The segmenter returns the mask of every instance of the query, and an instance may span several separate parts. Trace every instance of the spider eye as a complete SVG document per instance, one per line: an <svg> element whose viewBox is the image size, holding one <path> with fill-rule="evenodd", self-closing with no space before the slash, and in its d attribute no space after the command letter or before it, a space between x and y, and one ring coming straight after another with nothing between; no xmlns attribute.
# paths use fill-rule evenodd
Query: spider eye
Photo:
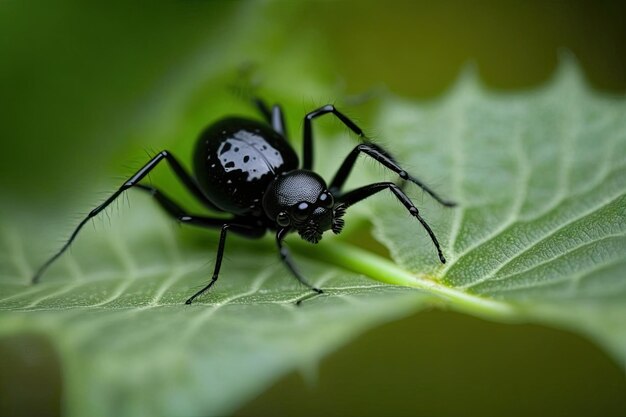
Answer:
<svg viewBox="0 0 626 417"><path fill-rule="evenodd" d="M288 226L290 224L290 220L289 215L285 212L281 212L277 215L276 219L276 223L281 226L284 227Z"/></svg>
<svg viewBox="0 0 626 417"><path fill-rule="evenodd" d="M325 208L332 208L334 204L334 199L332 195L328 192L322 192L318 198L320 205L321 206Z"/></svg>
<svg viewBox="0 0 626 417"><path fill-rule="evenodd" d="M300 221L304 220L308 217L310 204L306 202L301 202L294 209L292 215L293 213L294 218Z"/></svg>

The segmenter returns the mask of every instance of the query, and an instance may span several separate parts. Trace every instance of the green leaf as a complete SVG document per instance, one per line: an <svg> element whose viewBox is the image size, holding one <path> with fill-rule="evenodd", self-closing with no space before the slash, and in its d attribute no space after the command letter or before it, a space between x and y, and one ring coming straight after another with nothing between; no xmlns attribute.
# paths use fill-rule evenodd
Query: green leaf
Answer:
<svg viewBox="0 0 626 417"><path fill-rule="evenodd" d="M626 158L626 101L621 97L604 97L586 89L572 62L563 65L552 83L531 93L501 94L485 91L468 72L443 99L423 104L384 94L374 119L359 121L367 130L379 132L380 138L410 171L460 205L454 209L442 208L412 185L405 187L441 240L449 263L442 268L424 231L389 194L376 197L349 212L345 236L327 237L316 247L289 238L303 272L328 293L296 308L292 302L306 292L281 266L270 238L258 242L230 237L218 286L192 307L182 302L207 281L215 251L216 234L175 228L146 196L133 194L130 209L121 204L109 224L105 216L81 234L71 253L64 256L37 287L27 283L55 241L71 230L67 210L87 210L94 205L93 196L84 196L65 207L30 207L3 200L0 258L0 335L39 333L49 338L58 353L64 376L64 411L69 415L222 415L232 411L294 368L314 379L317 361L364 331L426 307L437 306L502 321L533 321L588 334L624 362L626 350L625 222ZM299 126L302 96L313 97L318 105L333 96L330 77L311 79L308 85L296 77L311 68L303 42L248 23L258 10L252 7L241 19L242 33L218 49L213 44L187 64L157 96L159 105L147 108L132 129L133 144L159 146L168 142L178 155L188 155L192 142L178 143L175 139L194 137L206 122L207 114L221 115L225 108L237 108L222 87L239 59L232 51L250 50L252 59L271 56L262 70L276 78L264 87L290 109L289 126ZM323 122L317 131L319 139L317 168L328 178L352 145L344 131L323 143ZM375 225L375 236L390 250L392 260L367 247L362 230L369 219ZM393 176L362 161L351 186ZM152 181L172 186L171 179L156 173ZM110 190L117 184L108 182L95 190Z"/></svg>
<svg viewBox="0 0 626 417"><path fill-rule="evenodd" d="M574 62L566 58L552 82L543 88L528 93L502 94L484 89L470 70L446 97L427 105L413 103L394 97L387 99L379 115L379 130L394 139L394 150L402 155L410 170L423 172L428 180L460 203L455 210L443 210L424 196L422 211L444 243L450 261L443 269L436 265L434 252L428 239L415 240L413 236L423 233L418 226L399 222L391 201L381 199L374 208L375 234L389 249L400 266L446 287L485 299L496 300L510 307L511 319L536 321L566 328L589 335L607 348L623 363L626 359L626 125L626 102L623 97L604 96L590 90L585 84Z"/></svg>

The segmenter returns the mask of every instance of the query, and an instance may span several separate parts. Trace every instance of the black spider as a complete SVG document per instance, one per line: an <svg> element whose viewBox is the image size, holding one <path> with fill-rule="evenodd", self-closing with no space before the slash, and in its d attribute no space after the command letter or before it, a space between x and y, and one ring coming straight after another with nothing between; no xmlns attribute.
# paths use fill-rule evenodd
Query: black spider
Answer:
<svg viewBox="0 0 626 417"><path fill-rule="evenodd" d="M326 105L307 114L304 119L303 165L300 169L297 155L286 139L286 131L281 106L275 105L271 109L261 100L254 100L266 122L237 117L224 118L206 128L199 137L194 155L194 179L168 151L161 151L127 181L103 203L94 209L80 223L64 246L39 268L32 281L37 283L45 271L71 244L87 221L102 211L127 189L136 187L151 194L165 211L180 222L197 226L221 229L217 255L212 279L205 287L186 300L187 304L206 291L216 282L222 261L227 233L231 231L252 238L260 238L268 229L276 232L276 240L281 258L297 279L317 294L324 292L310 285L296 268L283 241L288 233L296 230L304 240L313 243L319 242L324 231L331 230L336 234L340 233L344 225L343 215L350 206L383 190L390 190L406 208L425 228L436 248L441 262L446 262L436 237L417 209L401 188L391 182L378 182L346 192L341 190L359 154L364 153L396 173L403 179L415 183L444 206L455 206L452 202L445 201L420 181L404 171L391 155L379 146L367 141L356 146L345 159L328 187L319 175L312 171L313 161L312 119L330 112L356 134L365 139L361 129L332 105ZM232 214L230 220L188 214L158 189L140 182L161 160L166 160L177 176L190 192L209 209Z"/></svg>

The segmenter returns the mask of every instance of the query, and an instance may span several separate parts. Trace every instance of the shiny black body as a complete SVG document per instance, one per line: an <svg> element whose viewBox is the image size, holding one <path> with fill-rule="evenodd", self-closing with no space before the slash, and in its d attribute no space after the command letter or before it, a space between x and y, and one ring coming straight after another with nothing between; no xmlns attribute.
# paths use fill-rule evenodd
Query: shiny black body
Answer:
<svg viewBox="0 0 626 417"><path fill-rule="evenodd" d="M336 234L340 233L344 224L343 216L349 207L383 190L389 190L424 227L436 248L441 262L446 262L435 235L414 205L401 188L390 182L377 182L344 193L343 187L359 155L364 153L395 173L403 180L408 180L419 186L445 207L455 205L444 200L420 181L406 172L387 151L367 140L357 125L331 105L324 106L307 114L304 119L302 167L294 150L286 139L286 131L280 106L268 107L262 100L255 100L255 104L264 117L264 122L238 117L224 118L207 127L199 136L193 155L193 177L188 173L172 154L162 150L132 176L112 195L87 215L76 228L65 245L38 270L32 281L36 283L48 267L67 250L85 224L109 205L130 187L148 192L167 213L181 223L202 227L221 229L213 275L209 283L187 300L187 304L211 288L218 278L228 231L253 238L262 237L269 229L274 231L281 259L299 281L311 289L315 295L324 292L313 286L300 274L283 242L288 233L295 231L303 239L311 243L318 243L324 232L329 230ZM347 156L329 185L313 170L313 149L312 120L324 114L332 114L363 139ZM209 216L189 214L174 201L155 187L141 183L145 176L164 159L187 190L209 209L232 214L231 218L217 218ZM311 296L304 296L298 302Z"/></svg>
<svg viewBox="0 0 626 417"><path fill-rule="evenodd" d="M242 118L229 117L216 122L203 131L197 142L194 154L194 173L200 187L209 199L221 210L238 215L250 215L259 217L263 215L262 200L265 191L277 175L297 169L299 163L297 155L286 139L265 123Z"/></svg>

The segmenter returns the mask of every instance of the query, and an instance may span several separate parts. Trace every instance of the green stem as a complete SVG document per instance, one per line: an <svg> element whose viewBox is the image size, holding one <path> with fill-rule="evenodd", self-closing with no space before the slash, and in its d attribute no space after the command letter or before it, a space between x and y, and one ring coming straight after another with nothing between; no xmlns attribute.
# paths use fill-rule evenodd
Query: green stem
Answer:
<svg viewBox="0 0 626 417"><path fill-rule="evenodd" d="M448 302L451 308L476 315L501 320L513 320L520 318L512 305L502 302L482 297L449 287L426 277L413 274L385 258L370 252L345 243L336 242L326 245L320 245L313 248L305 242L295 240L288 244L298 252L304 254L308 257L332 264L351 271L365 275L375 280L386 283L419 289L435 295Z"/></svg>

